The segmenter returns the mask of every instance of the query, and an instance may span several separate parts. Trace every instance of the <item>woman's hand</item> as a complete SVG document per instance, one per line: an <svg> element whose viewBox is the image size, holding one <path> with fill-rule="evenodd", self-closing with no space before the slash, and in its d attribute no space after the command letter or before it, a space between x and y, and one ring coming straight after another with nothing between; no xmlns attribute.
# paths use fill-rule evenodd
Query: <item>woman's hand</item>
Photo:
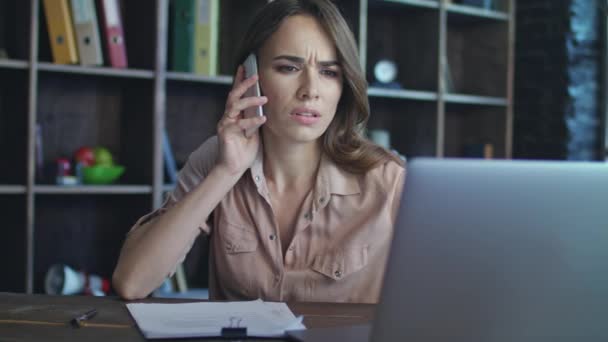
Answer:
<svg viewBox="0 0 608 342"><path fill-rule="evenodd" d="M267 98L263 96L259 97L242 97L248 88L254 85L258 78L257 74L245 80L243 65L239 66L235 78L234 85L228 96L224 114L217 127L219 146L219 157L217 165L223 168L232 174L239 175L245 172L251 165L255 159L257 154L260 142L259 131L259 127L264 124L266 120L266 116L248 118L244 118L242 114L243 110L247 108L262 105L267 102ZM250 136L246 136L245 131L255 131Z"/></svg>

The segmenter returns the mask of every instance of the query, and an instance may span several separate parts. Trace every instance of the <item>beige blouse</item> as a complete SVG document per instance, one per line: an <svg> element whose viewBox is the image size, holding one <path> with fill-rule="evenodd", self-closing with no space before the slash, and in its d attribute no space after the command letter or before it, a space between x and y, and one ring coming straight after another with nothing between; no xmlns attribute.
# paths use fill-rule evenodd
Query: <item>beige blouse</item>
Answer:
<svg viewBox="0 0 608 342"><path fill-rule="evenodd" d="M279 232L263 170L263 155L261 147L258 155L251 167L221 201L207 222L201 222L199 229L210 237L210 297L216 300L243 300L260 298L271 301L301 301L374 303L378 301L405 174L404 168L392 161L379 166L362 175L351 174L341 169L327 157L322 157L315 186L308 195L297 222L292 240L283 256ZM212 137L191 154L187 163L179 174L177 185L161 208L141 218L132 230L164 213L201 182L214 166L218 152L217 137ZM183 257L176 262L174 269L182 262L192 245L183 250Z"/></svg>

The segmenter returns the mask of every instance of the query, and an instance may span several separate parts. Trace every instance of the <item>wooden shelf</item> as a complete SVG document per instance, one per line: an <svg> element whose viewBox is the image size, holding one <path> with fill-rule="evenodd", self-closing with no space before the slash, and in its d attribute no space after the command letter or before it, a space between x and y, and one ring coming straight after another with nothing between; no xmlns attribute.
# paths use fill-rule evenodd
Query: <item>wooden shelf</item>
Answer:
<svg viewBox="0 0 608 342"><path fill-rule="evenodd" d="M26 192L26 187L22 185L0 185L0 194L4 195L5 194L25 194Z"/></svg>
<svg viewBox="0 0 608 342"><path fill-rule="evenodd" d="M478 105L497 106L504 107L509 104L507 99L503 98L483 96L470 95L462 94L447 94L443 96L446 103L452 103L463 104Z"/></svg>
<svg viewBox="0 0 608 342"><path fill-rule="evenodd" d="M61 73L85 75L92 75L110 77L144 79L153 79L155 75L153 71L136 69L122 69L106 67L92 67L72 65L62 65L44 62L40 62L37 68L41 71Z"/></svg>
<svg viewBox="0 0 608 342"><path fill-rule="evenodd" d="M437 93L426 91L407 90L397 89L380 88L376 87L369 87L368 90L368 95L371 97L388 98L405 99L409 100L426 101L437 101Z"/></svg>
<svg viewBox="0 0 608 342"><path fill-rule="evenodd" d="M180 81L195 82L216 84L231 85L234 79L230 76L214 76L214 77L198 75L196 74L180 72L167 72L166 75L167 80L176 81Z"/></svg>
<svg viewBox="0 0 608 342"><path fill-rule="evenodd" d="M448 4L446 8L450 16L455 15L460 16L464 16L489 19L504 21L508 21L509 17L508 13L492 10L471 6L455 4Z"/></svg>
<svg viewBox="0 0 608 342"><path fill-rule="evenodd" d="M182 166L197 147L215 132L225 106L227 91L234 81L231 72L237 41L243 37L252 13L268 1L222 0L219 22L218 77L173 71L172 0L129 0L122 3L129 70L102 66L60 65L53 63L42 0L16 1L22 9L9 21L17 24L16 38L3 41L12 58L0 62L0 122L0 151L15 167L0 169L0 198L5 204L3 213L17 223L8 230L13 237L5 244L12 255L23 254L23 259L0 262L2 269L13 268L23 273L23 283L13 288L27 293L40 288L41 276L50 262L64 262L57 249L94 272L112 274L124 232L140 217L158 207L174 185L164 184L162 138L166 130L177 166ZM451 3L445 0L338 0L338 4L355 35L366 80L373 85L375 64L384 58L394 61L398 69L396 80L404 89L368 88L371 114L368 128L389 130L392 147L404 155L440 157L457 155L466 141L491 138L497 157L511 158L513 113L512 90L514 43L514 0L494 0L496 11ZM57 186L51 184L54 162L60 156L71 156L79 146L104 146L128 170L121 178L122 184L103 186ZM45 242L60 232L74 239L57 239L64 248ZM89 246L76 246L77 241L93 238ZM449 88L439 80L449 76L452 81ZM41 158L44 170L36 169ZM100 242L93 239L100 236L108 239ZM89 259L83 260L80 254L87 254ZM43 149L37 150L37 139ZM455 93L442 93L448 88Z"/></svg>
<svg viewBox="0 0 608 342"><path fill-rule="evenodd" d="M107 194L113 195L128 194L152 194L152 187L144 185L86 185L68 186L46 185L36 185L34 188L34 193L38 194L71 195L84 195Z"/></svg>
<svg viewBox="0 0 608 342"><path fill-rule="evenodd" d="M29 65L30 64L26 61L21 60L5 59L0 59L0 69L27 69Z"/></svg>

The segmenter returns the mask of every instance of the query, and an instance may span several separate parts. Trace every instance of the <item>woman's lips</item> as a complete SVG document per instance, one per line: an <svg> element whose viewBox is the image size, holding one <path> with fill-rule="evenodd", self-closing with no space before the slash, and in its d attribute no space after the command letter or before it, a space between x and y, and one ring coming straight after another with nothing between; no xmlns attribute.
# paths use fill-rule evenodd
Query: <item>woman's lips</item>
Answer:
<svg viewBox="0 0 608 342"><path fill-rule="evenodd" d="M291 112L291 116L295 121L301 124L306 125L312 125L318 122L322 118L318 111L306 108L301 109L297 109Z"/></svg>

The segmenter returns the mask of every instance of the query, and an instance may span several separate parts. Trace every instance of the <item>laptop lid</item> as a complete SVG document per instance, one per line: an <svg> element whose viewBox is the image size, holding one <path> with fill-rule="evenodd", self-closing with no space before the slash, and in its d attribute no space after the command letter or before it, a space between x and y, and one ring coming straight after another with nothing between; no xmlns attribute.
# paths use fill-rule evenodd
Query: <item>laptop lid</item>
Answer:
<svg viewBox="0 0 608 342"><path fill-rule="evenodd" d="M608 165L602 163L417 159L408 163L408 171L380 302L372 329L372 341L602 341L608 341Z"/></svg>

